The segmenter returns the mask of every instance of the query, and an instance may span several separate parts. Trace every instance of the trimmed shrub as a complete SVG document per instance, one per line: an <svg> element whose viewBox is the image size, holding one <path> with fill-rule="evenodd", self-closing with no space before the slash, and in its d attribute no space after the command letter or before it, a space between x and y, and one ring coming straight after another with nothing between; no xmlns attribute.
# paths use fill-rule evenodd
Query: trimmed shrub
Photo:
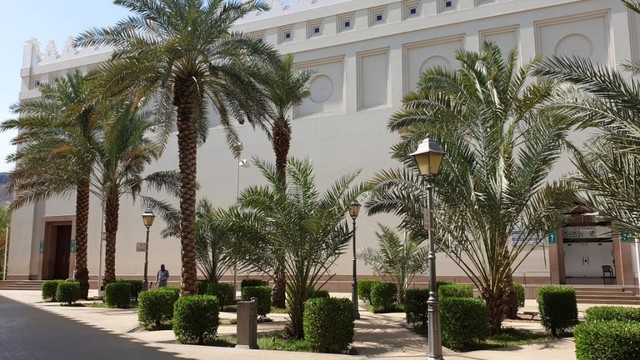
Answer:
<svg viewBox="0 0 640 360"><path fill-rule="evenodd" d="M213 339L216 335L219 324L219 305L217 300L214 296L208 295L196 295L181 297L174 303L173 331L178 341L184 344L202 344Z"/></svg>
<svg viewBox="0 0 640 360"><path fill-rule="evenodd" d="M456 284L450 281L436 281L436 290L439 289L440 286L451 285L452 285Z"/></svg>
<svg viewBox="0 0 640 360"><path fill-rule="evenodd" d="M139 294L141 293L143 289L144 283L142 280L137 280L119 279L118 282L125 282L130 284L131 288L131 298L135 300L133 301L138 301Z"/></svg>
<svg viewBox="0 0 640 360"><path fill-rule="evenodd" d="M112 282L106 285L105 290L105 295L104 299L105 303L108 307L129 308L131 299L132 291L131 283L127 282L115 281L117 282Z"/></svg>
<svg viewBox="0 0 640 360"><path fill-rule="evenodd" d="M42 287L42 299L46 301L50 301L55 302L56 300L56 293L58 284L63 280L48 280L43 282Z"/></svg>
<svg viewBox="0 0 640 360"><path fill-rule="evenodd" d="M428 314L427 303L429 295L429 289L407 289L405 296L404 310L405 309L407 323L411 324L415 327L427 328Z"/></svg>
<svg viewBox="0 0 640 360"><path fill-rule="evenodd" d="M207 290L206 295L212 295L217 297L220 311L222 311L223 307L227 305L231 305L235 303L236 298L235 291L233 284L227 283L209 283L207 286Z"/></svg>
<svg viewBox="0 0 640 360"><path fill-rule="evenodd" d="M330 298L330 293L326 290L312 290L309 294L308 298Z"/></svg>
<svg viewBox="0 0 640 360"><path fill-rule="evenodd" d="M595 322L608 321L631 322L640 322L640 308L636 308L617 306L596 306L587 309L585 313L585 321L589 323Z"/></svg>
<svg viewBox="0 0 640 360"><path fill-rule="evenodd" d="M450 297L440 300L441 326L443 345L453 349L460 350L466 349L470 346L484 340L487 336L489 331L488 316L488 309L485 301L479 299L467 298Z"/></svg>
<svg viewBox="0 0 640 360"><path fill-rule="evenodd" d="M241 299L244 301L250 301L252 297L256 298L258 303L257 308L258 315L266 316L271 310L272 301L271 294L272 290L270 286L246 286L241 289Z"/></svg>
<svg viewBox="0 0 640 360"><path fill-rule="evenodd" d="M160 327L162 323L172 320L175 302L179 299L179 294L174 291L163 288L156 290L142 292L139 297L138 323L146 328L156 328Z"/></svg>
<svg viewBox="0 0 640 360"><path fill-rule="evenodd" d="M55 298L57 301L69 304L70 305L76 301L80 299L80 286L79 282L75 281L60 281L57 286Z"/></svg>
<svg viewBox="0 0 640 360"><path fill-rule="evenodd" d="M345 353L348 349L349 344L353 342L354 332L354 319L353 304L349 299L341 298L312 298L305 303L303 321L304 334L305 340L309 342L315 351L326 353Z"/></svg>
<svg viewBox="0 0 640 360"><path fill-rule="evenodd" d="M253 287L268 286L268 282L261 279L245 279L241 281L241 288L248 287Z"/></svg>
<svg viewBox="0 0 640 360"><path fill-rule="evenodd" d="M596 321L594 322L589 322L576 326L574 333L575 338L576 356L578 360L636 360L640 351L640 323L632 321L628 322L606 321Z"/></svg>
<svg viewBox="0 0 640 360"><path fill-rule="evenodd" d="M369 302L371 305L371 289L374 283L379 283L379 281L373 280L359 280L357 281L358 287L358 298L363 301Z"/></svg>
<svg viewBox="0 0 640 360"><path fill-rule="evenodd" d="M374 308L374 311L381 312L386 312L391 311L395 309L397 289L396 285L392 283L385 283L377 282L372 285L371 292L371 303Z"/></svg>
<svg viewBox="0 0 640 360"><path fill-rule="evenodd" d="M437 287L438 295L439 299L456 297L454 298L473 298L473 286L466 284L450 284L446 285L441 285Z"/></svg>
<svg viewBox="0 0 640 360"><path fill-rule="evenodd" d="M558 336L559 332L570 329L578 323L578 315L575 289L570 287L548 286L538 287L538 293L537 298L542 325L554 336Z"/></svg>
<svg viewBox="0 0 640 360"><path fill-rule="evenodd" d="M198 294L201 295L205 295L207 292L207 287L210 282L207 280L199 280L197 281L198 289Z"/></svg>
<svg viewBox="0 0 640 360"><path fill-rule="evenodd" d="M518 306L522 308L525 304L525 294L524 287L522 284L518 283L513 283L513 287L516 293L518 300Z"/></svg>

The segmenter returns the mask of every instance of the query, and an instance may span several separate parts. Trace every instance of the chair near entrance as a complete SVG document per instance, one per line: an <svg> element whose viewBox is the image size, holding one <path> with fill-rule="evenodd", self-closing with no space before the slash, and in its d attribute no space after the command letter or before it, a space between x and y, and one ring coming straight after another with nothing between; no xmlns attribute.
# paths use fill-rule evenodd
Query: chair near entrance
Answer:
<svg viewBox="0 0 640 360"><path fill-rule="evenodd" d="M606 284L608 279L610 284L615 284L616 280L614 270L612 266L610 265L604 265L602 266L603 278L603 284Z"/></svg>

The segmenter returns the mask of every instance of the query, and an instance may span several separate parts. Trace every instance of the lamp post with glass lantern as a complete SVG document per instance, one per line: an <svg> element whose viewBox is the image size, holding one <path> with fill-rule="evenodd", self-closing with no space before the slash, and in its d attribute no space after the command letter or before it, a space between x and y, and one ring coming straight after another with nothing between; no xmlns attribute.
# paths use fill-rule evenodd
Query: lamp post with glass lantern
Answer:
<svg viewBox="0 0 640 360"><path fill-rule="evenodd" d="M349 207L349 214L353 221L353 256L352 260L353 264L352 294L352 298L354 314L354 319L360 319L360 316L358 306L357 276L356 253L356 219L358 216L361 206L361 205L357 200L353 200Z"/></svg>
<svg viewBox="0 0 640 360"><path fill-rule="evenodd" d="M432 193L433 187L432 180L439 172L442 161L446 154L438 144L433 140L427 138L420 143L417 150L411 154L414 158L418 166L420 173L425 179L427 183L427 202L424 217L424 226L427 231L429 244L429 283L428 314L428 360L443 360L442 349L439 307L436 284L436 265L434 240L432 233L433 226L432 207Z"/></svg>
<svg viewBox="0 0 640 360"><path fill-rule="evenodd" d="M147 208L145 212L142 214L142 218L144 225L146 228L146 238L145 251L144 274L144 280L143 289L148 291L148 259L149 237L149 232L150 228L153 224L155 217L153 213L150 208Z"/></svg>

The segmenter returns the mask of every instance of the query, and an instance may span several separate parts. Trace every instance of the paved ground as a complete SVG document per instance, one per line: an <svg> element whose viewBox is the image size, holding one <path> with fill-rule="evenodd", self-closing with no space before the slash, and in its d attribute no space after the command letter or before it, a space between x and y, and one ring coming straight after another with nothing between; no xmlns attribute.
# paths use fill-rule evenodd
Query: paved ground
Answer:
<svg viewBox="0 0 640 360"><path fill-rule="evenodd" d="M137 314L135 310L61 306L57 303L42 303L39 291L0 291L0 359L168 359L172 358L191 359L225 358L225 360L247 359L259 357L263 360L313 359L364 359L368 358L402 360L425 359L427 351L426 340L406 328L403 314L373 314L361 309L361 320L357 320L354 346L360 355L353 356L272 351L209 347L178 344L171 330L150 332L137 330ZM490 351L478 351L461 354L445 349L444 354L447 360L560 360L575 360L573 339L564 339L545 343ZM285 315L269 314L275 322L259 324L259 332L282 328L286 320ZM540 328L537 322L504 323L508 326ZM235 334L235 326L220 326L219 334ZM526 311L535 309L535 301L527 301ZM221 317L235 317L233 313L222 313Z"/></svg>

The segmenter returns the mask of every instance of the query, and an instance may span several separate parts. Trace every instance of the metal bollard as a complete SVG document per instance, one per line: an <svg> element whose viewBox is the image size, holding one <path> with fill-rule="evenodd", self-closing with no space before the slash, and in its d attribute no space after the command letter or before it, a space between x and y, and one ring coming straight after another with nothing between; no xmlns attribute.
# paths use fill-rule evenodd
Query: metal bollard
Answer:
<svg viewBox="0 0 640 360"><path fill-rule="evenodd" d="M253 297L250 301L241 301L237 302L237 341L236 348L249 349L258 349L257 340L257 298Z"/></svg>

